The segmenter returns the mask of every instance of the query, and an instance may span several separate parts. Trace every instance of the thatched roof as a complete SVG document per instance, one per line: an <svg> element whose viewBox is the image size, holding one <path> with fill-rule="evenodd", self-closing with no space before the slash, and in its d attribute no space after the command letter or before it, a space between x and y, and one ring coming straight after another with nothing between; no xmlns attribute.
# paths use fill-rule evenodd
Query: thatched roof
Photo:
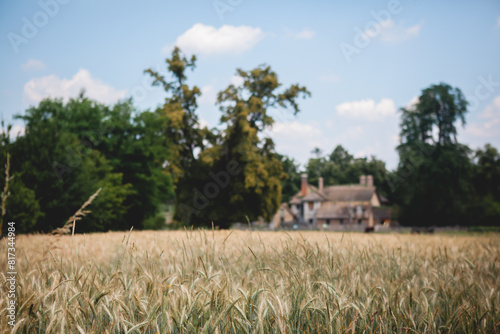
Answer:
<svg viewBox="0 0 500 334"><path fill-rule="evenodd" d="M324 194L321 193L318 188L308 184L306 188L306 194L307 195L303 196L301 191L300 191L290 200L290 204L299 204L305 201L323 201L327 199Z"/></svg>
<svg viewBox="0 0 500 334"><path fill-rule="evenodd" d="M348 201L365 202L370 201L372 197L375 192L375 187L370 187L362 185L342 185L338 186L332 186L326 187L323 191L326 198L330 201L336 202L343 201Z"/></svg>
<svg viewBox="0 0 500 334"><path fill-rule="evenodd" d="M322 191L315 187L307 184L307 193L304 197L300 191L291 199L290 204L299 204L305 201L321 201L344 202L348 202L352 201L359 202L366 202L370 201L377 188L360 185L341 185L325 187Z"/></svg>

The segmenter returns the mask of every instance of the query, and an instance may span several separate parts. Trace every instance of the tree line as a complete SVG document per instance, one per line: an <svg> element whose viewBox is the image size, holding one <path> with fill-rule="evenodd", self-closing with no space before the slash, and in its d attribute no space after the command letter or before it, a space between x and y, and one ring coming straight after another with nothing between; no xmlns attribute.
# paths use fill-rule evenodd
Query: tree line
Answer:
<svg viewBox="0 0 500 334"><path fill-rule="evenodd" d="M489 144L474 151L457 140L457 125L465 123L468 103L460 90L442 82L422 90L417 103L400 109L400 144L397 148L400 162L394 171L387 170L384 162L373 157L355 158L339 144L329 155L324 156L318 148L311 153L318 155L308 160L305 170L311 183L317 184L319 175L323 177L326 185L357 183L361 175L372 174L377 191L387 199L392 209L394 219L407 226L500 226L500 155L497 149ZM291 160L285 157L284 166L289 178L283 182L283 198L288 199L299 191L301 169Z"/></svg>
<svg viewBox="0 0 500 334"><path fill-rule="evenodd" d="M216 104L221 114L219 128L209 128L200 124L197 112L200 89L187 83L188 74L196 68L196 57L187 58L177 47L166 61L166 74L149 69L144 72L153 79L153 85L164 88L166 96L164 105L153 110L139 111L130 100L121 101L111 106L103 105L86 97L84 92L67 102L60 99L46 99L17 116L24 124L24 133L12 139L9 134L11 127L2 123L0 161L0 174L6 175L8 159L9 179L2 177L0 181L2 191L2 221L15 221L20 232L48 232L61 226L97 188L103 189L90 207L92 212L78 224L77 232L137 229L156 229L165 227L166 203L172 203L174 220L178 225L230 227L232 223L257 220L260 216L269 221L283 201L287 201L299 190L301 173L306 172L312 184L323 176L326 185L357 183L360 175L371 174L380 193L387 198L397 219L406 225L496 225L500 220L500 154L491 144L475 151L456 141L456 122L465 123L467 103L459 89L443 84L435 85L423 90L415 106L401 109L401 143L398 147L400 162L396 170L388 172L384 162L374 157L356 158L340 145L326 156L317 148L303 170L293 159L276 153L274 142L263 133L275 123L268 110L281 108L295 115L300 112L299 100L310 96L309 90L298 84L282 87L277 74L266 64L249 71L237 69L237 75L244 79L241 85L231 84L218 94Z"/></svg>

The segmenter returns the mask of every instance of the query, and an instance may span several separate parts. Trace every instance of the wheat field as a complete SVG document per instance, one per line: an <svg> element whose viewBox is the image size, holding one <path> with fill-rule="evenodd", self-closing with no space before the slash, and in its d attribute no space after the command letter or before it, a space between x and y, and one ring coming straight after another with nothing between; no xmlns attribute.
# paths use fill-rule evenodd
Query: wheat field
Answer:
<svg viewBox="0 0 500 334"><path fill-rule="evenodd" d="M27 333L500 333L500 234L468 235L427 235L334 233L320 232L195 231L113 232L73 236L25 235L17 236L17 297L16 324L13 329L7 324L6 270L1 270L0 325L4 332ZM2 239L0 265L7 268L7 245Z"/></svg>

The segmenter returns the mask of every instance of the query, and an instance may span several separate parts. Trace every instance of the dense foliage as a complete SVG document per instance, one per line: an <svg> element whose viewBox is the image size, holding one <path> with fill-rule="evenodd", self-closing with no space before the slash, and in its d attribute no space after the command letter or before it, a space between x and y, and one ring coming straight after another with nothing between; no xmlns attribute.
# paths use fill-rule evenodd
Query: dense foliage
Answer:
<svg viewBox="0 0 500 334"><path fill-rule="evenodd" d="M470 148L458 142L456 136L456 122L464 124L468 103L459 89L443 83L424 89L415 105L401 109L401 143L398 148L400 159L399 167L387 180L394 192L392 197L400 209L399 220L406 225L431 225L435 226L458 225L499 224L500 218L498 190L500 159L497 151L487 144L484 151L478 150L474 155Z"/></svg>
<svg viewBox="0 0 500 334"><path fill-rule="evenodd" d="M18 232L39 231L49 231L62 225L98 188L103 189L91 207L92 213L78 227L78 232L115 229L142 228L147 219L158 214L160 204L172 197L172 183L168 174L164 173L162 165L169 155L165 135L165 116L156 112L144 112L136 115L130 101L119 103L110 108L81 96L65 103L61 100L44 100L36 107L28 109L25 114L17 116L25 122L25 133L14 141L8 138L7 131L3 131L2 158L9 152L11 157L10 169L12 178L9 184L9 195L7 199L5 221L16 221Z"/></svg>
<svg viewBox="0 0 500 334"><path fill-rule="evenodd" d="M173 157L169 162L168 169L175 179L175 218L187 224L198 226L209 226L213 224L226 229L234 222L262 218L269 220L277 210L281 199L281 181L285 176L281 162L271 139L259 137L263 130L273 125L273 118L267 114L269 108L292 108L295 114L300 111L296 99L309 94L305 88L295 84L284 90L277 90L281 86L276 73L267 66L258 67L248 72L238 69L237 74L244 80L241 86L230 85L218 95L218 104L222 113L221 120L224 129L220 131L200 126L196 112L197 106L197 98L200 94L200 89L194 85L191 89L186 83L186 70L195 68L196 57L189 59L182 55L179 49L174 48L171 58L167 59L169 78L153 70L145 71L154 78L153 84L162 86L167 94L166 101L162 109L170 121L168 125L167 136L172 144Z"/></svg>

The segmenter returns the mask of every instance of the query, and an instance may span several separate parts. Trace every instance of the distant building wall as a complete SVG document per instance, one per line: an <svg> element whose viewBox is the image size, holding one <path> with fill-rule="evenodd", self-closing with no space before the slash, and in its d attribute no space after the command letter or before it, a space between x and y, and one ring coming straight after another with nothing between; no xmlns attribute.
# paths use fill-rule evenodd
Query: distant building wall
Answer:
<svg viewBox="0 0 500 334"><path fill-rule="evenodd" d="M305 202L301 204L304 206L304 217L303 217L305 222L310 224L315 222L315 216L316 212L322 203L318 201L310 201L312 202Z"/></svg>

